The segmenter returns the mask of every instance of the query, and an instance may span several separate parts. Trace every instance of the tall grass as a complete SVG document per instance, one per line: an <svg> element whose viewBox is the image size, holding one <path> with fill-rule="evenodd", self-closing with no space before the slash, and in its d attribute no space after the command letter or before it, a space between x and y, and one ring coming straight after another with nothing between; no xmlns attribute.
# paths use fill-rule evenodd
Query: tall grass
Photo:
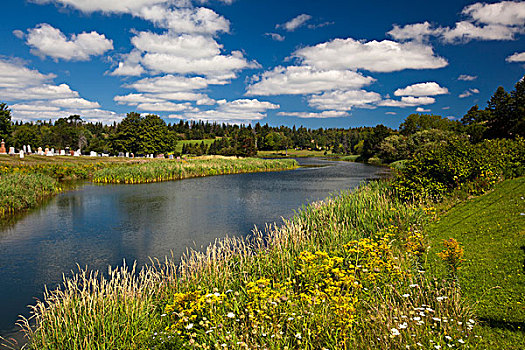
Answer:
<svg viewBox="0 0 525 350"><path fill-rule="evenodd" d="M58 193L60 189L56 180L46 175L42 174L0 173L0 218L5 216L10 215L22 210L36 207L43 199L51 195Z"/></svg>
<svg viewBox="0 0 525 350"><path fill-rule="evenodd" d="M252 158L243 158L211 156L179 161L167 160L162 160L122 165L100 169L95 172L92 179L93 182L102 183L123 183L128 184L145 183L165 181L194 177L229 174L294 169L298 164L293 160L271 160Z"/></svg>
<svg viewBox="0 0 525 350"><path fill-rule="evenodd" d="M432 212L418 205L409 205L397 201L385 183L372 183L358 189L306 207L281 226L268 226L263 231L255 229L249 238L228 238L217 241L202 251L189 250L179 262L170 257L163 261L155 260L140 270L138 277L126 268L111 269L107 277L83 271L71 278L65 278L61 290L49 292L32 309L33 317L20 323L29 338L28 349L177 349L181 348L220 349L262 348L273 349L296 348L314 349L327 348L363 349L420 347L427 348L468 342L471 325L469 308L460 301L458 289L453 283L436 281L425 276L418 262L423 257L406 248L408 242L433 219Z"/></svg>

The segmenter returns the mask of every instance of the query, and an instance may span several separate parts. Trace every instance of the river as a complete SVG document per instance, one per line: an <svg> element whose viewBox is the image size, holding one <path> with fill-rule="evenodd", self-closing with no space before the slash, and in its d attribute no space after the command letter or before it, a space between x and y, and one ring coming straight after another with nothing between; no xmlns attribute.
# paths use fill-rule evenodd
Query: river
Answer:
<svg viewBox="0 0 525 350"><path fill-rule="evenodd" d="M172 253L178 258L188 248L200 248L226 235L233 236L247 236L255 226L282 222L282 217L289 218L302 206L343 190L356 187L361 182L384 176L385 169L358 163L340 162L315 159L297 159L304 167L289 171L207 177L140 185L97 185L86 183L71 191L61 194L7 227L0 228L0 336L8 336L14 332L14 326L19 314L28 315L27 305L41 297L44 285L53 288L62 280L62 273L70 273L78 266L105 271L108 265L121 265L124 259L130 263L136 260L139 266L148 262L148 256L161 258Z"/></svg>

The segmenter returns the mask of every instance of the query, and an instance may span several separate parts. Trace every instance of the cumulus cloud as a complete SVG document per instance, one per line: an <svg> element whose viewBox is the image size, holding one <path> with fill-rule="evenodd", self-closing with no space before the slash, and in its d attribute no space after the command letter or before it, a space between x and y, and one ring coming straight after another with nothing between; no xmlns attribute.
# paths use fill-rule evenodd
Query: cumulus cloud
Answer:
<svg viewBox="0 0 525 350"><path fill-rule="evenodd" d="M479 90L475 88L471 88L471 89L466 90L457 97L461 98L465 98L473 95L474 94L478 94L479 92Z"/></svg>
<svg viewBox="0 0 525 350"><path fill-rule="evenodd" d="M125 85L125 87L134 89L140 92L157 93L189 92L206 88L210 85L223 85L227 83L227 81L213 79L209 79L201 77L186 77L171 75L165 75L165 76L150 78L145 78L132 83Z"/></svg>
<svg viewBox="0 0 525 350"><path fill-rule="evenodd" d="M246 95L262 95L264 96L286 94L309 94L338 89L358 89L371 83L376 79L364 76L357 72L346 70L320 70L307 66L292 66L286 67L278 66L272 70L264 73L259 77L255 77L255 82L248 86Z"/></svg>
<svg viewBox="0 0 525 350"><path fill-rule="evenodd" d="M34 85L38 85L50 81L57 76L53 74L43 74L35 70L30 69L20 64L0 58L0 88L22 88ZM3 96L1 97L5 98L7 97Z"/></svg>
<svg viewBox="0 0 525 350"><path fill-rule="evenodd" d="M114 97L114 101L119 104L132 105L137 105L141 103L156 103L166 101L196 101L197 104L213 104L216 102L205 94L190 92L174 92L172 93L160 93L152 94L136 93L132 93L127 95L117 96Z"/></svg>
<svg viewBox="0 0 525 350"><path fill-rule="evenodd" d="M431 97L420 97L406 96L401 98L401 100L395 100L389 99L383 100L378 103L379 106L392 107L399 107L403 108L408 107L414 107L420 105L426 105L435 103L435 99Z"/></svg>
<svg viewBox="0 0 525 350"><path fill-rule="evenodd" d="M10 103L13 113L13 119L25 121L32 120L54 119L73 114L87 116L93 120L109 123L120 118L116 113L100 109L100 103L81 98L78 92L71 89L69 85L63 83L57 85L52 82L57 77L52 74L43 74L36 70L30 69L18 62L9 61L0 58L0 95L4 101Z"/></svg>
<svg viewBox="0 0 525 350"><path fill-rule="evenodd" d="M46 23L38 25L34 28L28 30L26 37L26 44L31 47L31 53L42 58L48 56L56 60L61 59L65 60L82 61L89 60L91 56L96 56L101 55L109 50L113 49L113 43L103 35L93 31L89 33L84 32L80 34L72 34L69 39L59 30Z"/></svg>
<svg viewBox="0 0 525 350"><path fill-rule="evenodd" d="M416 112L423 113L427 113L431 111L430 109L426 109L421 107L417 107L419 108L416 108Z"/></svg>
<svg viewBox="0 0 525 350"><path fill-rule="evenodd" d="M388 40L378 41L360 41L350 38L345 39L337 39L309 47L301 48L293 54L305 64L320 69L362 69L374 72L392 72L407 69L435 69L444 67L449 64L445 59L435 55L432 47L421 43L413 42L400 43Z"/></svg>
<svg viewBox="0 0 525 350"><path fill-rule="evenodd" d="M255 68L260 66L255 62L248 62L241 51L234 51L229 54L221 54L222 47L213 37L197 34L178 34L170 32L159 34L148 32L140 32L130 40L135 47L129 54L123 56L124 60L119 65L111 74L116 75L127 75L136 76L144 73L144 67L154 72L167 73L208 75L219 76L229 75L234 76L235 72L247 68Z"/></svg>
<svg viewBox="0 0 525 350"><path fill-rule="evenodd" d="M289 116L301 118L334 118L350 116L348 115L350 114L344 111L332 111L328 110L330 111L314 112L278 112L277 115L282 116Z"/></svg>
<svg viewBox="0 0 525 350"><path fill-rule="evenodd" d="M313 17L307 14L301 14L285 23L276 25L276 28L282 28L288 31L293 31L303 25Z"/></svg>
<svg viewBox="0 0 525 350"><path fill-rule="evenodd" d="M279 105L264 101L260 101L256 99L241 99L232 101L221 100L217 101L218 109L207 110L188 113L184 113L184 118L192 120L202 120L237 123L248 122L254 120L258 120L266 118L266 111L280 108Z"/></svg>
<svg viewBox="0 0 525 350"><path fill-rule="evenodd" d="M517 52L512 55L506 58L506 61L509 62L525 62L525 52L522 52L520 53Z"/></svg>
<svg viewBox="0 0 525 350"><path fill-rule="evenodd" d="M371 92L363 90L350 90L346 91L342 90L337 90L335 91L325 92L321 94L308 97L308 103L310 106L320 110L326 110L349 111L354 107L367 108L372 108L372 104L381 100L381 95L375 92Z"/></svg>
<svg viewBox="0 0 525 350"><path fill-rule="evenodd" d="M468 42L472 40L514 40L517 34L523 34L525 31L525 2L519 1L501 1L501 2L489 4L485 3L475 3L464 8L462 12L466 19L456 22L453 27L446 27L434 26L427 22L413 24L409 24L404 26L394 25L392 30L386 33L397 40L410 40L421 41L427 39L431 36L440 38L442 41L450 43L459 43Z"/></svg>
<svg viewBox="0 0 525 350"><path fill-rule="evenodd" d="M277 33L265 33L265 36L268 36L272 38L273 40L282 42L283 41L285 40L285 37Z"/></svg>
<svg viewBox="0 0 525 350"><path fill-rule="evenodd" d="M192 7L190 2L186 1L162 0L121 0L117 1L97 0L32 0L37 3L53 3L76 9L86 13L101 12L108 14L129 14L151 22L158 27L162 28L166 28L179 33L204 33L213 35L219 32L229 32L229 21L212 10L204 7Z"/></svg>
<svg viewBox="0 0 525 350"><path fill-rule="evenodd" d="M176 103L165 101L161 102L147 103L141 103L136 106L138 110L146 111L165 112L175 112L194 111L198 110L189 103Z"/></svg>
<svg viewBox="0 0 525 350"><path fill-rule="evenodd" d="M450 93L446 87L441 87L438 83L434 82L426 82L424 83L420 83L411 85L404 88L397 89L394 93L395 96L432 96L446 94Z"/></svg>
<svg viewBox="0 0 525 350"><path fill-rule="evenodd" d="M458 77L457 79L461 81L473 81L477 79L477 76L474 76L463 74L459 76Z"/></svg>

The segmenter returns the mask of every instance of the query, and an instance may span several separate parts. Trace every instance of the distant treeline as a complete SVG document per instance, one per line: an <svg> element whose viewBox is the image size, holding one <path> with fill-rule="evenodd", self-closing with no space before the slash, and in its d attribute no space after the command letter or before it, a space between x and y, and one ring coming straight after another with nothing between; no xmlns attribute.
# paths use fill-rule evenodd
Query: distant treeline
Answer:
<svg viewBox="0 0 525 350"><path fill-rule="evenodd" d="M120 122L109 125L85 122L77 115L59 119L54 122L39 121L35 122L12 122L7 104L0 104L0 137L6 140L7 144L20 150L24 146L79 149L84 153L91 152L117 154L121 152L130 152L136 155L147 154L178 154L175 150L178 140L194 140L217 139L212 143L197 142L183 145L182 154L210 154L251 156L262 150L309 149L330 152L343 155L356 154L365 160L375 157L385 162L407 159L419 149L452 140L464 139L474 144L485 139L523 137L525 133L525 82L522 78L510 93L499 87L482 110L478 105L472 107L460 121L452 120L435 115L410 114L397 130L380 125L373 127L314 129L302 127L272 127L268 125L236 125L182 120L178 123L166 124L159 116L153 115L142 116L134 111Z"/></svg>

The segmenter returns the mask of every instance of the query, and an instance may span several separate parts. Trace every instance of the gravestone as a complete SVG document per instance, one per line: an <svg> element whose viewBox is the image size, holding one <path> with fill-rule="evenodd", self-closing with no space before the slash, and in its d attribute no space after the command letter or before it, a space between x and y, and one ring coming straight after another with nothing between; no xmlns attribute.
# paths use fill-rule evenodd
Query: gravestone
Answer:
<svg viewBox="0 0 525 350"><path fill-rule="evenodd" d="M15 155L15 148L13 147L9 147L9 155Z"/></svg>
<svg viewBox="0 0 525 350"><path fill-rule="evenodd" d="M126 152L125 157L127 158L131 157L130 156L129 152Z"/></svg>
<svg viewBox="0 0 525 350"><path fill-rule="evenodd" d="M32 153L31 146L29 145L27 146L28 154L31 154Z"/></svg>
<svg viewBox="0 0 525 350"><path fill-rule="evenodd" d="M90 157L97 157L97 153L93 151L90 152Z"/></svg>
<svg viewBox="0 0 525 350"><path fill-rule="evenodd" d="M60 150L59 153L61 156L65 156L66 154L65 150Z"/></svg>
<svg viewBox="0 0 525 350"><path fill-rule="evenodd" d="M27 146L25 145L23 145L23 149L24 153L27 153Z"/></svg>
<svg viewBox="0 0 525 350"><path fill-rule="evenodd" d="M52 147L50 152L53 156L55 153L55 149L53 148Z"/></svg>
<svg viewBox="0 0 525 350"><path fill-rule="evenodd" d="M2 138L2 140L0 144L0 154L6 154L5 142Z"/></svg>
<svg viewBox="0 0 525 350"><path fill-rule="evenodd" d="M25 154L24 150L20 150L19 155L20 159L24 159Z"/></svg>
<svg viewBox="0 0 525 350"><path fill-rule="evenodd" d="M42 149L43 148L39 147L37 149L37 154L39 155L43 155L44 154Z"/></svg>

